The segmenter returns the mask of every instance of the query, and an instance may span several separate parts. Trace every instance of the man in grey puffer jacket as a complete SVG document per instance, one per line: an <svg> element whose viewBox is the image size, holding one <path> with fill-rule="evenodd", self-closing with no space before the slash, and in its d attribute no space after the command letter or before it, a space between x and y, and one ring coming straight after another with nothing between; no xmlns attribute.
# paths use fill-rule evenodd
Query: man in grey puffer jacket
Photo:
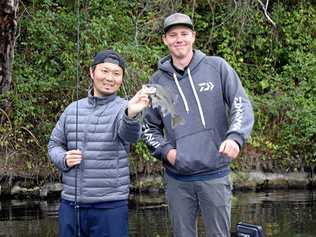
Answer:
<svg viewBox="0 0 316 237"><path fill-rule="evenodd" d="M61 204L59 212L59 236L67 237L78 235L91 236L128 237L128 207L127 203L129 191L129 175L128 158L129 144L137 141L140 136L140 124L136 117L149 103L148 97L140 91L128 102L116 95L122 83L125 67L124 59L113 50L109 49L96 54L90 72L93 88L89 90L88 97L72 103L65 109L52 132L48 146L49 157L57 168L62 172L63 187Z"/></svg>
<svg viewBox="0 0 316 237"><path fill-rule="evenodd" d="M175 103L176 113L186 121L182 124L177 126L173 129L171 125L171 116L163 116L159 108L149 108L145 110L144 121L143 138L154 156L162 160L165 168L166 190L166 195L173 232L176 237L197 237L197 217L200 210L208 237L230 237L231 184L229 177L229 164L231 160L237 157L241 149L251 132L254 121L252 106L242 86L238 75L223 58L212 56L207 56L200 51L192 49L196 34L193 28L192 21L189 16L179 13L175 13L166 18L164 22L164 33L162 38L164 43L168 48L170 54L160 60L157 71L152 77L150 83L161 85L175 96Z"/></svg>

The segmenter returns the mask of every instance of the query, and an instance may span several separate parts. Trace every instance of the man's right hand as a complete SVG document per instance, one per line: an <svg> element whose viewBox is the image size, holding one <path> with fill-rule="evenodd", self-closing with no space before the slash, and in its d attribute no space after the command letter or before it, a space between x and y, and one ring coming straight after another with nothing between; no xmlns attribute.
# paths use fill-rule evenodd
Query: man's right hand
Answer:
<svg viewBox="0 0 316 237"><path fill-rule="evenodd" d="M141 90L135 94L135 96L128 101L128 110L127 110L129 119L130 118L133 118L145 108L149 106L150 101L148 95Z"/></svg>
<svg viewBox="0 0 316 237"><path fill-rule="evenodd" d="M166 160L167 159L168 160L170 164L175 165L176 159L176 149L171 149L167 154Z"/></svg>
<svg viewBox="0 0 316 237"><path fill-rule="evenodd" d="M80 164L83 157L81 151L79 150L71 150L66 152L65 162L67 166L68 167L70 168L76 165Z"/></svg>

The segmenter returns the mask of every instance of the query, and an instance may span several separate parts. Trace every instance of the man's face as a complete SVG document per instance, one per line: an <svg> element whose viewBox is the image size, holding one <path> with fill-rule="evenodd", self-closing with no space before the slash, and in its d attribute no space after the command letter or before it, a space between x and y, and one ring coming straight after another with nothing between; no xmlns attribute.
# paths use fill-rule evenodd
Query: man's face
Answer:
<svg viewBox="0 0 316 237"><path fill-rule="evenodd" d="M115 93L120 87L122 83L123 79L123 70L119 65L111 63L106 62L106 63L97 64L94 71L90 68L90 75L93 82L94 96L100 97L109 95Z"/></svg>
<svg viewBox="0 0 316 237"><path fill-rule="evenodd" d="M172 56L177 59L182 59L189 55L192 52L193 48L193 44L195 40L195 32L193 31L189 28L185 26L175 26L170 28L163 36L163 41L164 43L168 48Z"/></svg>

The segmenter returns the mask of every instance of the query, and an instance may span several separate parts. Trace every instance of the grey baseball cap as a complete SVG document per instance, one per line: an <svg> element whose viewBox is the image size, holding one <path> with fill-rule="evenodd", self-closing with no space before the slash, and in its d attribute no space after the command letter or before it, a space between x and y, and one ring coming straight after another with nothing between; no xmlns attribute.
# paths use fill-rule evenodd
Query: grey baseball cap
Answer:
<svg viewBox="0 0 316 237"><path fill-rule="evenodd" d="M165 34L172 26L179 25L184 25L188 27L193 30L193 24L191 18L187 15L180 13L174 13L165 18L164 23L164 27L163 29Z"/></svg>

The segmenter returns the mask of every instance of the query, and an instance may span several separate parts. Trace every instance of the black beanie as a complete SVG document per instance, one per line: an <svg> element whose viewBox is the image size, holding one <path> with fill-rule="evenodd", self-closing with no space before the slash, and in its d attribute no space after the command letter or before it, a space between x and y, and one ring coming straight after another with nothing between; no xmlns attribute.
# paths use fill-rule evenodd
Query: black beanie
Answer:
<svg viewBox="0 0 316 237"><path fill-rule="evenodd" d="M125 71L125 61L122 56L121 56L117 53L111 49L106 49L106 50L99 52L95 55L93 62L93 66L97 65L98 64L107 62L119 65L123 70L123 74Z"/></svg>

